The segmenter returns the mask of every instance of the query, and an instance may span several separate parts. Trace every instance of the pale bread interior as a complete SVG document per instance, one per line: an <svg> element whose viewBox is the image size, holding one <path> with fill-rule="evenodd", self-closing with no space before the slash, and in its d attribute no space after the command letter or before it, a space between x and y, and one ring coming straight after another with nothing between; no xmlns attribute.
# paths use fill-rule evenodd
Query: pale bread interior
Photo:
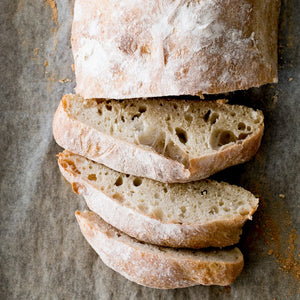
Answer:
<svg viewBox="0 0 300 300"><path fill-rule="evenodd" d="M67 150L60 154L59 161L60 165L69 172L79 175L81 180L95 187L100 191L121 204L122 205L165 223L170 223L199 224L212 222L220 220L231 220L241 217L246 217L250 218L257 208L258 200L254 195L242 188L225 183L207 180L181 184L177 183L169 184L117 172L83 157L72 153Z"/></svg>
<svg viewBox="0 0 300 300"><path fill-rule="evenodd" d="M263 117L262 112L243 106L223 104L212 101L194 101L158 99L145 99L141 101L134 99L120 100L122 101L92 99L86 100L76 95L71 95L62 99L64 108L72 117L110 136L152 149L158 153L182 163L188 168L190 159L214 153L234 144L241 144L245 139L249 138L263 126Z"/></svg>
<svg viewBox="0 0 300 300"><path fill-rule="evenodd" d="M108 238L117 239L121 242L125 243L134 248L144 251L151 252L157 255L166 255L170 257L181 259L191 259L204 261L223 262L231 262L233 263L241 259L242 259L242 254L238 248L217 249L197 250L180 249L176 249L165 247L161 247L141 242L131 237L120 231L104 221L102 218L95 213L90 211L86 211L82 212L77 211L75 214L77 218L81 228L85 231L89 231L89 235L92 234L97 234L97 231L104 233Z"/></svg>

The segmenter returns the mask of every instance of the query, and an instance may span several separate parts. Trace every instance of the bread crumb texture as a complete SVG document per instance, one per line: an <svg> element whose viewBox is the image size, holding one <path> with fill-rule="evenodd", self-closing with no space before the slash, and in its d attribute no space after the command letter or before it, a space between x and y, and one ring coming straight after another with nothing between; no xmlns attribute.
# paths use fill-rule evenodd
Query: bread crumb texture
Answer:
<svg viewBox="0 0 300 300"><path fill-rule="evenodd" d="M120 173L112 170L102 165L70 152L65 151L59 155L59 163L63 168L69 172L79 175L82 183L95 187L104 194L118 202L122 205L165 223L194 224L208 223L222 220L247 219L251 219L253 214L257 207L258 203L258 199L249 192L239 187L230 185L224 182L220 183L215 181L205 180L184 184L170 184L158 182L150 179ZM80 184L74 184L73 188L76 193L81 188Z"/></svg>
<svg viewBox="0 0 300 300"><path fill-rule="evenodd" d="M65 109L71 116L103 133L137 145L142 145L183 164L187 168L189 168L190 160L202 156L211 154L236 144L240 144L260 131L263 126L263 114L245 106L227 105L222 102L207 101L194 101L158 99L150 99L139 102L134 99L128 99L120 101L114 100L86 99L76 96L65 96L62 101Z"/></svg>

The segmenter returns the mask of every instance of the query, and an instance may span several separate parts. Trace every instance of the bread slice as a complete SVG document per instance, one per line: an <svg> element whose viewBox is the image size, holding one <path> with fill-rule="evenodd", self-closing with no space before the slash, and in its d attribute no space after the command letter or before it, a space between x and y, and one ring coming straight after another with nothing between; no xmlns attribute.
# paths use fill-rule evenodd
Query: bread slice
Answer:
<svg viewBox="0 0 300 300"><path fill-rule="evenodd" d="M277 82L277 37L280 0L232 0L228 1L218 0L185 1L161 0L124 0L114 1L92 0L75 0L74 17L72 29L72 47L75 64L76 92L85 98L111 98L120 99L177 95L214 94L260 86L264 84Z"/></svg>
<svg viewBox="0 0 300 300"><path fill-rule="evenodd" d="M251 193L239 187L208 180L183 184L169 184L157 182L149 179L122 174L80 156L65 151L59 155L58 161L61 172L68 181L72 183L74 192L83 195L90 209L98 214L108 223L131 236L148 243L173 247L201 248L208 247L223 247L237 243L242 232L242 226L252 215L257 210L258 200Z"/></svg>
<svg viewBox="0 0 300 300"><path fill-rule="evenodd" d="M65 95L61 101L54 117L53 126L53 134L58 144L68 150L103 164L117 171L143 177L147 177L163 182L186 182L205 178L218 171L230 166L247 161L254 155L259 147L263 133L263 116L261 112L244 106L231 105L210 101L204 101L153 99L114 101L116 100L86 100L76 95Z"/></svg>
<svg viewBox="0 0 300 300"><path fill-rule="evenodd" d="M227 250L193 251L189 250L165 248L139 242L116 229L106 223L96 214L88 211L82 212L77 211L75 215L80 226L81 231L88 242L99 255L105 264L130 280L142 285L153 288L164 289L180 288L202 284L203 285L220 285L225 286L233 283L242 270L243 266L243 256L238 248Z"/></svg>

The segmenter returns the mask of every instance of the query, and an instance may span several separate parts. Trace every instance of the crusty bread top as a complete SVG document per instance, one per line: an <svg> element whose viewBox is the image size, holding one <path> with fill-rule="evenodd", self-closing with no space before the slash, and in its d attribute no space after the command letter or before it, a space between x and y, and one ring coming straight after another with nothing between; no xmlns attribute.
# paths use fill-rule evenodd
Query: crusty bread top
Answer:
<svg viewBox="0 0 300 300"><path fill-rule="evenodd" d="M234 281L241 271L243 267L243 256L238 248L222 250L194 251L183 249L175 249L156 246L139 242L106 223L97 215L91 212L86 211L84 212L77 212L75 214L81 230L86 239L100 256L104 263L130 280L149 287L163 289L187 287L199 284L212 285L229 285Z"/></svg>
<svg viewBox="0 0 300 300"><path fill-rule="evenodd" d="M205 93L215 94L262 85L268 83L277 82L277 38L280 0L203 0L199 1L179 0L158 0L154 1L142 0L123 0L115 1L93 0L76 0L75 5L72 32L72 41L77 85L76 92L86 98L132 98Z"/></svg>
<svg viewBox="0 0 300 300"><path fill-rule="evenodd" d="M223 182L219 183L215 181L207 180L183 184L167 184L148 179L120 173L68 151L59 154L59 165L66 171L77 177L70 179L76 192L91 197L90 193L86 191L77 191L81 189L87 189L89 185L121 205L148 217L163 223L171 223L188 225L192 224L196 225L213 223L217 221L235 221L241 227L247 218L251 219L252 214L256 211L258 204L258 200L254 195L242 188L228 184Z"/></svg>

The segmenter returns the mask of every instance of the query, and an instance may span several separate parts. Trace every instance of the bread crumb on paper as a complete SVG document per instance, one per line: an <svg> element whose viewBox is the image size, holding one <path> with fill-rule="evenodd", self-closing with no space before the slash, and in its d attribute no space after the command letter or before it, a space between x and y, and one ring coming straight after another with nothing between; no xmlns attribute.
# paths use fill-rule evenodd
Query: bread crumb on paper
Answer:
<svg viewBox="0 0 300 300"><path fill-rule="evenodd" d="M51 7L52 11L52 19L57 25L58 21L58 13L56 3L54 0L45 0L46 3Z"/></svg>
<svg viewBox="0 0 300 300"><path fill-rule="evenodd" d="M285 195L283 194L279 194L279 197L283 199L285 198Z"/></svg>
<svg viewBox="0 0 300 300"><path fill-rule="evenodd" d="M59 82L61 83L72 82L72 79L66 78L62 78L64 79L60 79Z"/></svg>

